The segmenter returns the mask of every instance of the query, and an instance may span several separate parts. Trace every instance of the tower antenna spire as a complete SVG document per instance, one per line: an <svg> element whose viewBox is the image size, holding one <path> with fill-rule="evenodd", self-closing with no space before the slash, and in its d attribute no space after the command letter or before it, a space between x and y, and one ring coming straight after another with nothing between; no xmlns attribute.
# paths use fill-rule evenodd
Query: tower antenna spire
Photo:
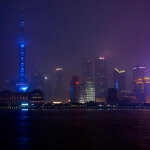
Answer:
<svg viewBox="0 0 150 150"><path fill-rule="evenodd" d="M21 18L20 23L21 31L21 35L24 35L24 18L23 5L23 0L21 0Z"/></svg>
<svg viewBox="0 0 150 150"><path fill-rule="evenodd" d="M21 8L23 8L23 0L21 0Z"/></svg>

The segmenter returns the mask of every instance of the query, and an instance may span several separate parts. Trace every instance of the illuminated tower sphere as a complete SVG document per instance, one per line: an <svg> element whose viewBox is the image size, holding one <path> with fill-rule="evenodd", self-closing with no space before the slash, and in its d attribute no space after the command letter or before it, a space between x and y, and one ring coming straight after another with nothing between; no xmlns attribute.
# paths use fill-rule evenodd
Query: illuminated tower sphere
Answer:
<svg viewBox="0 0 150 150"><path fill-rule="evenodd" d="M101 58L97 58L95 61L95 97L97 102L105 102L107 94L108 89L106 88L108 88L107 77L107 68L106 61L105 57L99 57Z"/></svg>
<svg viewBox="0 0 150 150"><path fill-rule="evenodd" d="M19 79L16 85L17 87L17 91L22 92L26 92L28 88L28 84L26 80L25 71L25 52L26 42L24 38L24 17L22 12L20 25L21 29L21 35L19 39L18 38L19 52ZM22 11L23 13L23 9L22 7Z"/></svg>

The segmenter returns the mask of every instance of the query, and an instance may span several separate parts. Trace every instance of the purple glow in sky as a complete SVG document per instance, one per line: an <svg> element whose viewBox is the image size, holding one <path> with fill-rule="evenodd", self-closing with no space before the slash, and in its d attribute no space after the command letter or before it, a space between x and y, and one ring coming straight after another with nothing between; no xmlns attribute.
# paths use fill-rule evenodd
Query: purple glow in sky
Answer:
<svg viewBox="0 0 150 150"><path fill-rule="evenodd" d="M93 63L96 57L105 56L107 60L109 84L110 88L112 85L112 71L114 67L121 69L125 69L127 72L127 84L128 89L131 89L132 77L132 65L145 65L147 68L147 74L150 75L150 22L150 0L72 0L24 0L25 35L28 44L26 48L26 64L27 78L30 79L31 73L38 69L43 75L47 75L53 78L56 67L62 67L64 72L66 83L68 85L71 78L75 73L80 76L81 68L81 59L84 57L89 57L93 59ZM0 73L1 80L10 79L16 79L18 76L18 64L19 50L17 44L17 40L20 33L20 9L21 5L20 0L1 0L0 3L0 57L1 55L0 63L1 75Z"/></svg>

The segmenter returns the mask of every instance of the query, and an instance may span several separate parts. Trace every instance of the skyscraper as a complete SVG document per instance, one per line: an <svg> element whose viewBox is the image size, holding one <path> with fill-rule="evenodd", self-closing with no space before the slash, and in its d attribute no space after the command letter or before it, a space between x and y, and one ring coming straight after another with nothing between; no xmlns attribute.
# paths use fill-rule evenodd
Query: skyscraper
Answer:
<svg viewBox="0 0 150 150"><path fill-rule="evenodd" d="M96 59L95 62L95 97L97 102L105 102L107 94L108 83L106 82L108 82L107 79L107 68L106 61L105 57L100 57Z"/></svg>
<svg viewBox="0 0 150 150"><path fill-rule="evenodd" d="M145 77L144 80L145 87L144 85L145 91L144 89L146 99L146 103L150 103L150 77Z"/></svg>
<svg viewBox="0 0 150 150"><path fill-rule="evenodd" d="M56 68L56 73L55 71L56 75L55 83L54 92L54 101L58 101L62 102L63 100L63 69L61 68Z"/></svg>
<svg viewBox="0 0 150 150"><path fill-rule="evenodd" d="M146 67L144 66L134 66L133 69L133 90L135 93L136 95L136 82L138 78L140 78L144 79L144 78L146 75Z"/></svg>
<svg viewBox="0 0 150 150"><path fill-rule="evenodd" d="M146 75L146 67L144 66L134 66L133 69L133 80L136 80L138 78L144 78Z"/></svg>
<svg viewBox="0 0 150 150"><path fill-rule="evenodd" d="M139 78L135 80L135 87L134 91L135 89L136 98L136 102L141 103L145 103L146 99L145 90L145 83L144 78Z"/></svg>
<svg viewBox="0 0 150 150"><path fill-rule="evenodd" d="M42 74L38 71L34 71L36 72L32 73L31 78L31 90L33 90L38 89L43 91L44 93L44 78Z"/></svg>
<svg viewBox="0 0 150 150"><path fill-rule="evenodd" d="M92 81L87 81L84 83L79 85L79 101L77 102L81 103L94 102L95 102L95 87Z"/></svg>
<svg viewBox="0 0 150 150"><path fill-rule="evenodd" d="M92 81L92 64L91 59L87 58L83 58L82 61L82 83L83 83L87 81Z"/></svg>
<svg viewBox="0 0 150 150"><path fill-rule="evenodd" d="M45 102L51 102L52 98L52 81L50 77L51 76L45 76L44 79L44 94Z"/></svg>
<svg viewBox="0 0 150 150"><path fill-rule="evenodd" d="M144 66L136 66L134 67L133 68L133 90L135 94L136 98L136 102L141 103L145 103L146 101L145 84L146 71L146 67Z"/></svg>
<svg viewBox="0 0 150 150"><path fill-rule="evenodd" d="M117 89L117 91L127 90L126 89L126 74L125 70L119 70L116 68L114 68L113 73L113 87Z"/></svg>
<svg viewBox="0 0 150 150"><path fill-rule="evenodd" d="M145 77L143 78L139 78L136 80L135 81L135 89L136 99L137 97L136 102L141 103L150 103L150 78L149 77Z"/></svg>
<svg viewBox="0 0 150 150"><path fill-rule="evenodd" d="M71 81L70 84L70 101L73 102L78 102L79 96L79 77L75 75L76 76L73 76Z"/></svg>
<svg viewBox="0 0 150 150"><path fill-rule="evenodd" d="M82 71L81 69L82 75L82 84L79 85L79 103L84 103L92 101L95 101L95 87L93 82L92 69L92 64L91 59L87 58L83 58L82 61Z"/></svg>
<svg viewBox="0 0 150 150"><path fill-rule="evenodd" d="M25 68L25 52L26 42L24 36L24 22L23 7L21 10L21 22L20 20L21 33L20 37L18 41L19 49L19 79L17 83L16 82L17 90L17 91L22 92L26 92L28 88L28 84L26 79Z"/></svg>

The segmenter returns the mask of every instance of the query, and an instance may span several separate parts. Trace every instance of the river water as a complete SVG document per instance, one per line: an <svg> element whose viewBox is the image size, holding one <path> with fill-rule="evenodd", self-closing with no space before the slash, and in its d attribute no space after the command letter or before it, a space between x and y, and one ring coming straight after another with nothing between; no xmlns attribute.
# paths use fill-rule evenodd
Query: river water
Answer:
<svg viewBox="0 0 150 150"><path fill-rule="evenodd" d="M30 110L26 111L20 110L0 110L0 149L19 150L53 150L57 149L70 150L150 150L150 110L107 110L103 111L99 110L39 110Z"/></svg>

